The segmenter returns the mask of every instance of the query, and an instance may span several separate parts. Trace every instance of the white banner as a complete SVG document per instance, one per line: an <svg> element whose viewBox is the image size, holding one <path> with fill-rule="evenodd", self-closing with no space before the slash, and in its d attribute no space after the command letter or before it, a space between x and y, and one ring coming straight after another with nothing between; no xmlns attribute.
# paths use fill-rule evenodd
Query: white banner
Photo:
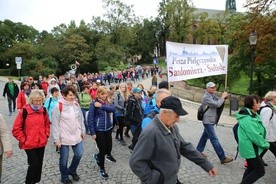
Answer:
<svg viewBox="0 0 276 184"><path fill-rule="evenodd" d="M168 82L174 81L178 81L215 75L227 74L228 62L228 45L203 45L187 44L171 42L166 42L167 65L168 75Z"/></svg>

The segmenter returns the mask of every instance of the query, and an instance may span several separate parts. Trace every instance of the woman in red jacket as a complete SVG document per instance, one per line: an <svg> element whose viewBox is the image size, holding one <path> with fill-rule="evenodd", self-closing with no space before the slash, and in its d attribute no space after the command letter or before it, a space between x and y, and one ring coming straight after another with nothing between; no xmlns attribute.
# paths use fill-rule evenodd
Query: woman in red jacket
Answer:
<svg viewBox="0 0 276 184"><path fill-rule="evenodd" d="M45 101L45 98L43 90L33 89L28 99L28 104L24 106L22 110L18 114L15 120L12 131L13 135L19 142L19 148L24 149L27 155L28 159L28 165L29 165L26 177L25 183L28 184L38 183L41 178L42 167L45 147L47 143L48 138L50 134L50 124L47 112L43 106L43 102Z"/></svg>
<svg viewBox="0 0 276 184"><path fill-rule="evenodd" d="M19 93L17 99L17 109L22 109L26 104L27 99L29 96L31 92L30 85L28 82L23 82L21 86L21 90L22 89Z"/></svg>

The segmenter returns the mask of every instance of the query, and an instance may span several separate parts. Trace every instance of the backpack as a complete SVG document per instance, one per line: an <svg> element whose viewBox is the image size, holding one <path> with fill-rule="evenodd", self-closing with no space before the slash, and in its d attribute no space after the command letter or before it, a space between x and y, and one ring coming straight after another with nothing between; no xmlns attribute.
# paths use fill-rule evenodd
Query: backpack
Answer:
<svg viewBox="0 0 276 184"><path fill-rule="evenodd" d="M22 115L23 122L22 127L22 129L24 129L25 123L28 113L26 108L25 107L21 110L23 110ZM43 114L44 118L46 114L46 109L47 108L43 107Z"/></svg>
<svg viewBox="0 0 276 184"><path fill-rule="evenodd" d="M129 104L130 104L130 101L133 101L130 97L129 99L125 101L124 108L124 120L125 126L129 126L130 125L130 121L128 116L126 115L133 115L133 111L134 111L136 105L134 101L133 103L133 105L131 111L132 112L127 112Z"/></svg>
<svg viewBox="0 0 276 184"><path fill-rule="evenodd" d="M199 109L198 107L197 115L197 119L201 121L203 120L203 117L206 112L209 108L209 106L206 106L208 107L204 110L205 107L202 105L200 105Z"/></svg>
<svg viewBox="0 0 276 184"><path fill-rule="evenodd" d="M237 122L233 127L232 129L233 131L234 138L238 145L238 131L239 123ZM234 160L236 160L238 155L238 152L239 150L237 146L237 150L236 155Z"/></svg>
<svg viewBox="0 0 276 184"><path fill-rule="evenodd" d="M148 114L149 114L152 109L154 109L154 105L153 104L152 99L150 100L145 100L146 104L146 105L143 112L145 118Z"/></svg>
<svg viewBox="0 0 276 184"><path fill-rule="evenodd" d="M260 115L261 110L264 108L269 107L272 111L272 115L271 113L270 121L273 117L274 113L274 107L269 104L265 103L267 104L265 106L261 106L260 108L261 109L256 112Z"/></svg>
<svg viewBox="0 0 276 184"><path fill-rule="evenodd" d="M133 150L135 146L138 141L140 135L142 131L142 122L138 124L137 127L136 131L134 132L132 140L132 144L131 147L132 145L132 150ZM151 111L151 112L147 114L145 118L150 118L152 119L159 113L155 110Z"/></svg>
<svg viewBox="0 0 276 184"><path fill-rule="evenodd" d="M49 102L47 109L49 111L50 106L52 99L52 97L50 97Z"/></svg>

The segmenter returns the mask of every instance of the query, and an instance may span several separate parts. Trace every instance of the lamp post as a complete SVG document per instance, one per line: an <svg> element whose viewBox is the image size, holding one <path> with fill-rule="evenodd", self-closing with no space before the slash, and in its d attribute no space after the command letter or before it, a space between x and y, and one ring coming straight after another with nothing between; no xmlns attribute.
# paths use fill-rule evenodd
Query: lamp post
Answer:
<svg viewBox="0 0 276 184"><path fill-rule="evenodd" d="M250 71L250 79L249 94L252 94L252 89L253 85L252 87L253 75L253 68L254 58L255 60L254 55L255 49L257 41L257 34L255 30L254 32L252 32L249 36L249 42L251 49L251 56Z"/></svg>

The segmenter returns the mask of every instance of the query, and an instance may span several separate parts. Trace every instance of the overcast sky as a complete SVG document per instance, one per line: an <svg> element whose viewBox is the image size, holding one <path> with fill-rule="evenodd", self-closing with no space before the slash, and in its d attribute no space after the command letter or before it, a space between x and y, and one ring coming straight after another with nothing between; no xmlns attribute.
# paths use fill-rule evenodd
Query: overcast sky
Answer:
<svg viewBox="0 0 276 184"><path fill-rule="evenodd" d="M36 29L40 31L44 30L51 31L53 27L60 25L62 23L69 24L71 20L75 20L77 24L83 19L87 23L91 22L91 16L100 16L104 13L104 9L102 7L102 0L0 0L0 20L2 21L8 19L14 22L21 22L24 24L33 26ZM134 5L134 10L136 15L146 17L157 17L157 11L158 5L161 0L120 0L124 2L129 5ZM225 0L192 0L196 8L201 8L223 10L225 9ZM236 0L237 11L245 12L243 6L247 0Z"/></svg>

